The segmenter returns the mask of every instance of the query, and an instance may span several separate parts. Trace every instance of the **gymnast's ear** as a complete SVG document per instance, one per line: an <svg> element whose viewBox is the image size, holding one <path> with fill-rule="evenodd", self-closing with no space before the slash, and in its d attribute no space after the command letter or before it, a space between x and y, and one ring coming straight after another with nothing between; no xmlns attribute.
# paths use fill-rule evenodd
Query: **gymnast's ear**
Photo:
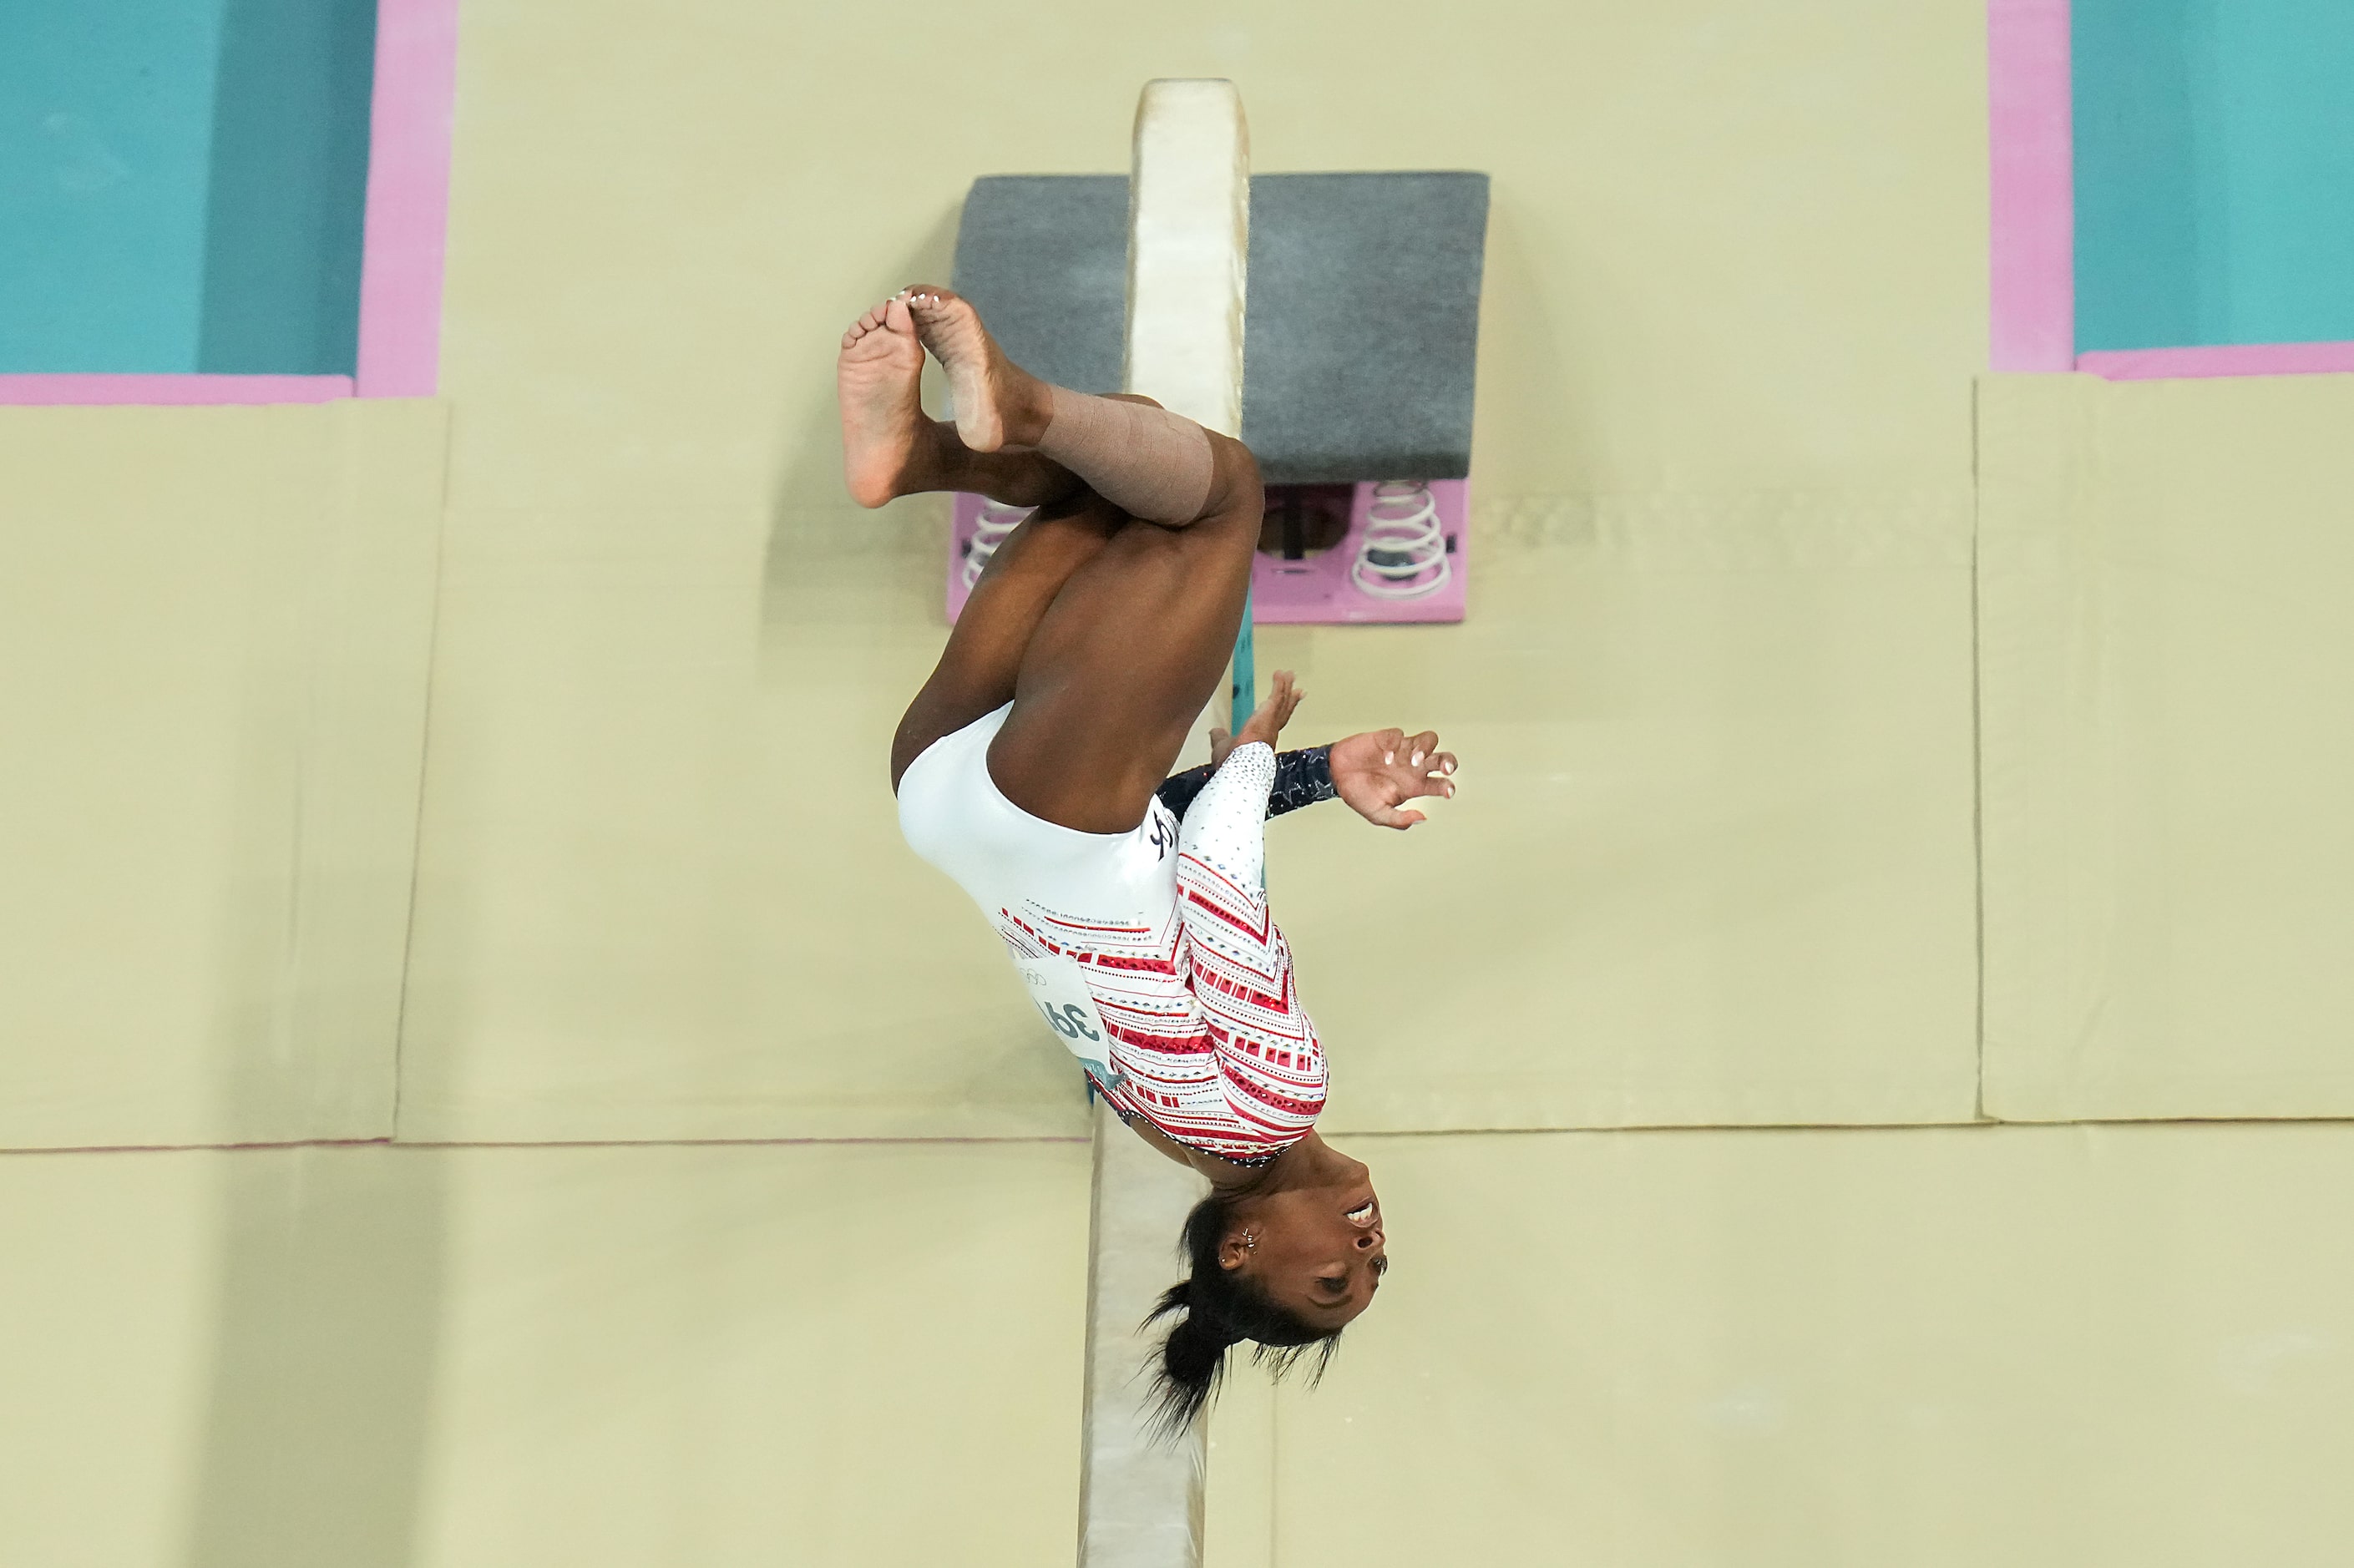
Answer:
<svg viewBox="0 0 2354 1568"><path fill-rule="evenodd" d="M1236 1226L1222 1237L1218 1248L1218 1262L1221 1268L1229 1273L1241 1270L1246 1265L1254 1248L1256 1238L1246 1228Z"/></svg>

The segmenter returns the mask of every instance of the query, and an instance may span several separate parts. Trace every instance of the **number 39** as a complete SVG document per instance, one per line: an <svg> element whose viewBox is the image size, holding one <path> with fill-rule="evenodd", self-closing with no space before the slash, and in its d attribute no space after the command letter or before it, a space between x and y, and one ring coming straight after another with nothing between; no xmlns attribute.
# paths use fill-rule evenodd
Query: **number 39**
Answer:
<svg viewBox="0 0 2354 1568"><path fill-rule="evenodd" d="M1102 1037L1085 1023L1083 1011L1077 1003L1068 1004L1058 1010L1042 1002L1037 1004L1042 1014L1057 1033L1067 1039L1084 1038L1099 1042Z"/></svg>

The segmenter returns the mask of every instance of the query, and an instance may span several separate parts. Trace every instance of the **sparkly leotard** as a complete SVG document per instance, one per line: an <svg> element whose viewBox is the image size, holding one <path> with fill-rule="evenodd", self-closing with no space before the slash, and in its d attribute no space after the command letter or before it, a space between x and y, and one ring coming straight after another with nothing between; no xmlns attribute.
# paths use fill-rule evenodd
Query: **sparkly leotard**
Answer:
<svg viewBox="0 0 2354 1568"><path fill-rule="evenodd" d="M1277 754L1262 743L1237 747L1214 773L1205 768L1168 780L1136 829L1122 834L1080 833L1023 813L998 791L986 768L987 746L1009 710L1001 709L929 747L903 775L899 799L903 832L913 849L963 885L1000 932L1041 1016L1082 1064L1097 1088L1124 1118L1143 1118L1176 1143L1240 1163L1265 1163L1310 1128L1325 1100L1326 1067L1312 1024L1299 1004L1288 945L1269 915L1264 892L1264 824L1280 778L1283 810L1331 795L1325 752Z"/></svg>

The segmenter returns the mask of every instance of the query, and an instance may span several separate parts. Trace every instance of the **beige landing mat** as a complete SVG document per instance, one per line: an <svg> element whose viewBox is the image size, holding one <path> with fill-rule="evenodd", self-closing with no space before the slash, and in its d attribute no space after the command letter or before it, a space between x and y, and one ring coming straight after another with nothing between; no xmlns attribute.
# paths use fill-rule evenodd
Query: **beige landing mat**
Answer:
<svg viewBox="0 0 2354 1568"><path fill-rule="evenodd" d="M11 1284L0 1296L0 1552L11 1563L105 1563L110 1568L617 1568L945 1563L1010 1568L1070 1560L1076 1517L1087 1213L1087 1150L1073 1146L504 1150L366 1149L0 1156L0 1247Z"/></svg>
<svg viewBox="0 0 2354 1568"><path fill-rule="evenodd" d="M948 884L904 855L879 779L883 746L938 648L943 544L936 510L851 514L842 489L832 366L842 327L894 289L946 271L958 203L976 174L1124 168L1138 82L1171 73L1235 79L1261 169L1473 168L1493 175L1476 450L1480 496L1628 495L1644 537L1696 508L1734 535L1784 504L1915 540L1844 539L1732 570L1712 535L1676 550L1657 577L1606 546L1480 551L1464 631L1317 634L1320 721L1433 723L1463 743L1476 789L1445 835L1379 854L1302 847L1363 831L1328 821L1278 829L1277 906L1313 951L1309 998L1334 1023L1340 1126L1947 1118L1971 1113L1967 810L1969 384L1985 344L1984 5L1826 0L1799 10L1734 4L1368 0L1341 28L1313 8L1267 6L1232 23L1147 7L1107 30L1095 6L1045 0L1022 26L934 0L898 14L897 69L1010 83L1002 112L873 115L871 84L838 66L874 46L863 11L525 0L463 14L444 379L464 418L451 472L451 529L402 1100L404 1134L442 1139L1082 1132L1077 1076L1028 1020L992 939ZM1391 913L1428 892L1442 920ZM1368 697L1340 705L1341 665ZM1413 90L1379 91L1404 59Z"/></svg>
<svg viewBox="0 0 2354 1568"><path fill-rule="evenodd" d="M2354 376L2109 384L2087 377L1990 377L1980 390L1988 1110L2010 1119L2354 1115Z"/></svg>
<svg viewBox="0 0 2354 1568"><path fill-rule="evenodd" d="M1395 1266L1379 1301L1352 1327L1320 1390L1238 1402L1233 1430L1214 1425L1208 1538L1218 1568L1409 1567L1454 1563L1607 1563L1621 1568L1818 1568L1826 1563L1902 1563L1934 1568L2336 1563L2354 1532L2354 1364L2346 1328L2354 1269L2342 1195L2354 1186L2354 1128L2163 1128L1565 1134L1360 1140L1381 1185Z"/></svg>
<svg viewBox="0 0 2354 1568"><path fill-rule="evenodd" d="M1274 899L1334 1065L1333 1129L1967 1119L1976 1097L1967 503L1958 493L1649 500L1508 516L1481 533L1472 621L1460 628L1270 630L1259 666L1297 666L1310 696L1293 733L1302 744L1395 722L1436 726L1463 758L1462 795L1429 825L1398 836L1327 804L1271 830ZM815 519L769 531L752 515L620 513L451 514L400 1107L404 1139L457 1139L1079 1134L1080 1077L1024 1003L993 935L963 895L901 843L882 765L899 711L937 653L927 534L898 514Z"/></svg>
<svg viewBox="0 0 2354 1568"><path fill-rule="evenodd" d="M1802 7L1712 1L1357 0L1344 26L1317 5L1126 9L1113 27L1089 0L1034 0L1016 13L943 0L897 5L892 58L908 79L990 82L989 108L944 100L877 115L872 82L841 65L874 48L873 16L860 6L748 6L736 0L512 0L462 11L443 388L465 408L454 505L651 509L814 504L840 498L832 357L848 322L906 283L946 281L958 205L976 175L1124 170L1138 86L1155 76L1232 78L1242 91L1259 170L1478 169L1494 176L1478 398L1477 471L1496 493L1960 486L1969 476L1968 381L1986 360L1987 151L1984 0L1811 0Z"/></svg>
<svg viewBox="0 0 2354 1568"><path fill-rule="evenodd" d="M1956 1121L1973 1116L1977 1074L1967 501L1925 495L1630 499L1584 508L1505 509L1477 534L1471 618L1463 627L1266 629L1259 667L1296 667L1309 696L1293 728L1302 743L1383 726L1431 726L1461 758L1458 795L1404 835L1375 829L1333 803L1270 828L1271 903L1295 948L1302 996L1322 1032L1333 1077L1329 1131L1635 1125Z"/></svg>
<svg viewBox="0 0 2354 1568"><path fill-rule="evenodd" d="M452 513L450 524L402 1075L401 1137L452 1141L756 1137L1086 1136L1083 1077L1031 1010L994 933L963 894L904 847L886 770L893 728L939 652L936 527L900 508L770 525L758 513Z"/></svg>
<svg viewBox="0 0 2354 1568"><path fill-rule="evenodd" d="M383 1137L391 1131L394 1049L413 863L445 431L441 404L376 401L260 408L0 408L0 729L8 749L0 794L0 1144L22 1147Z"/></svg>

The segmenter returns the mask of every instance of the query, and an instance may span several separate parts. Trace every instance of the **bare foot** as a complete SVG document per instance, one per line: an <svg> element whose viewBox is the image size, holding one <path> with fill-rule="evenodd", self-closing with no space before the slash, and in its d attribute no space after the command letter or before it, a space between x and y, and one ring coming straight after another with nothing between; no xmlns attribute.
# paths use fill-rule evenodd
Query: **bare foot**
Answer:
<svg viewBox="0 0 2354 1568"><path fill-rule="evenodd" d="M928 421L921 411L919 387L923 352L905 294L867 312L843 336L837 369L846 481L853 498L861 507L876 508L903 493L902 483Z"/></svg>
<svg viewBox="0 0 2354 1568"><path fill-rule="evenodd" d="M1288 724L1305 694L1296 688L1294 673L1288 671L1277 671L1272 677L1267 696L1258 705L1238 736L1231 736L1221 726L1209 731L1214 766L1221 766L1236 745L1262 742L1275 747L1283 726Z"/></svg>
<svg viewBox="0 0 2354 1568"><path fill-rule="evenodd" d="M949 379L959 436L968 449L989 453L1008 445L1031 446L1042 433L1050 413L1044 384L1012 364L985 329L972 306L953 291L922 284L907 291L919 340L941 364Z"/></svg>

